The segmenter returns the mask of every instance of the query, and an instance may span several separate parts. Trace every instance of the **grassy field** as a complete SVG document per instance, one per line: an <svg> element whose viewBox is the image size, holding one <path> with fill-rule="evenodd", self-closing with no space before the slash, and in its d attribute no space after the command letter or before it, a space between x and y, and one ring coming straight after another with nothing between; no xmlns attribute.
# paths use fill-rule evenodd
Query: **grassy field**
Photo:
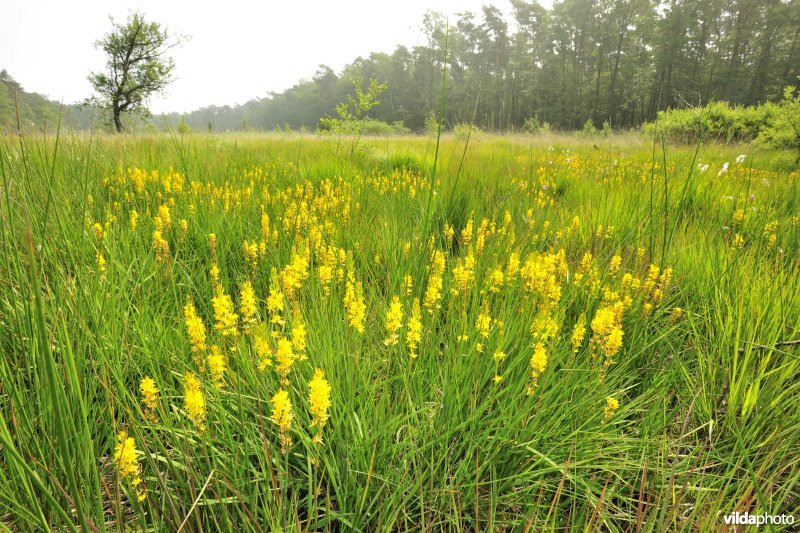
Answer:
<svg viewBox="0 0 800 533"><path fill-rule="evenodd" d="M719 146L665 147L635 136L604 139L503 137L443 138L437 154L436 140L421 138L355 139L245 135L66 137L0 139L0 350L0 521L13 530L64 530L349 531L606 530L610 531L721 530L727 513L800 514L800 349L800 212L799 173L790 169L791 154Z"/></svg>

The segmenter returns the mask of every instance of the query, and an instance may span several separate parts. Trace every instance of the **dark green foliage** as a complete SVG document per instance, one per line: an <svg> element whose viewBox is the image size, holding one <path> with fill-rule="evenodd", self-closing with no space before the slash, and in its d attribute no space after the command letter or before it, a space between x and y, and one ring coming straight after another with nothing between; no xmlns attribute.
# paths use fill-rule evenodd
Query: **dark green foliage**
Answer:
<svg viewBox="0 0 800 533"><path fill-rule="evenodd" d="M664 4L641 0L613 0L606 2L564 0L547 9L537 3L512 0L511 21L496 7L486 6L478 13L465 12L449 22L449 50L447 58L447 106L443 122L448 129L459 123L472 123L487 131L530 130L529 117L560 130L580 130L589 119L597 129L606 122L615 131L655 120L661 110L703 106L710 101L727 101L734 105L752 105L781 99L783 87L794 83L800 69L800 2L709 2L698 0L678 0ZM380 104L368 112L371 118L388 123L400 121L414 132L425 132L430 113L437 113L444 55L445 17L432 11L422 19L423 43L413 47L399 46L391 53L373 53L357 59L339 74L323 65L312 78L284 91L234 107L208 107L192 113L186 120L195 129L204 128L210 119L216 131L237 130L246 116L252 129L271 130L288 123L293 129L317 127L322 117L335 115L335 106L353 94L350 80L354 72L388 85ZM175 114L165 117L175 126L181 116Z"/></svg>
<svg viewBox="0 0 800 533"><path fill-rule="evenodd" d="M702 108L690 109L674 109L660 112L656 121L645 125L645 131L651 134L664 136L670 140L685 143L695 143L702 133L703 138L726 142L746 142L754 140L765 126L773 120L779 107L771 103L755 106L733 106L724 102L714 102Z"/></svg>
<svg viewBox="0 0 800 533"><path fill-rule="evenodd" d="M775 109L773 119L760 131L757 141L767 147L794 150L797 154L796 165L800 160L800 94L795 87L786 87L784 94L784 98Z"/></svg>

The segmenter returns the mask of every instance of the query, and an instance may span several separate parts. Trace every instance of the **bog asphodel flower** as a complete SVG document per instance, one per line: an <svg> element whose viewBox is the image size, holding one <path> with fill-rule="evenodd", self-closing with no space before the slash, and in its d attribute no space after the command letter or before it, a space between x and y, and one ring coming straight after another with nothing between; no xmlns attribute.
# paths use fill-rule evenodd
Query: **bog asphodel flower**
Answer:
<svg viewBox="0 0 800 533"><path fill-rule="evenodd" d="M571 337L571 344L573 352L576 353L578 352L584 340L586 332L586 319L585 315L581 315L578 320L573 329Z"/></svg>
<svg viewBox="0 0 800 533"><path fill-rule="evenodd" d="M406 333L406 343L409 350L409 354L412 359L417 358L417 351L422 335L422 326L420 304L418 297L413 299L411 315L408 322Z"/></svg>
<svg viewBox="0 0 800 533"><path fill-rule="evenodd" d="M607 366L613 363L613 358L619 351L622 345L623 336L623 332L618 315L614 308L609 306L605 306L598 309L591 323L591 327L593 334L591 341L593 347L603 355L605 359L604 364Z"/></svg>
<svg viewBox="0 0 800 533"><path fill-rule="evenodd" d="M282 314L284 310L284 299L281 287L279 282L277 270L273 267L270 274L270 288L267 300L267 308L270 315L270 322L277 325L281 325L285 324Z"/></svg>
<svg viewBox="0 0 800 533"><path fill-rule="evenodd" d="M618 400L613 397L606 397L606 404L604 408L604 423L611 419L618 409L620 405Z"/></svg>
<svg viewBox="0 0 800 533"><path fill-rule="evenodd" d="M92 227L94 233L96 238L98 241L102 241L104 235L104 231L103 227L100 223L96 222L95 222Z"/></svg>
<svg viewBox="0 0 800 533"><path fill-rule="evenodd" d="M240 310L242 327L242 331L246 334L250 333L251 327L256 322L257 304L255 293L252 285L250 281L244 281L240 290Z"/></svg>
<svg viewBox="0 0 800 533"><path fill-rule="evenodd" d="M223 337L235 336L237 332L238 315L234 311L234 306L230 296L220 287L212 300L216 322L215 327Z"/></svg>
<svg viewBox="0 0 800 533"><path fill-rule="evenodd" d="M360 281L355 283L349 279L346 283L346 287L344 299L344 305L347 317L347 323L357 331L363 334L365 330L365 324L366 306L364 302L363 291L362 285Z"/></svg>
<svg viewBox="0 0 800 533"><path fill-rule="evenodd" d="M189 418L201 433L205 428L206 404L204 395L201 389L201 385L194 373L190 372L184 376L184 399L186 412Z"/></svg>
<svg viewBox="0 0 800 533"><path fill-rule="evenodd" d="M136 492L138 501L143 501L146 497L146 492L141 477L141 467L139 463L139 456L141 452L137 450L134 438L128 436L127 432L123 431L117 435L117 441L113 457L113 460L117 467L120 479L129 481L132 487Z"/></svg>
<svg viewBox="0 0 800 533"><path fill-rule="evenodd" d="M423 305L431 316L440 306L440 301L442 297L443 275L446 265L446 261L444 252L440 250L435 250L433 254L432 263L430 269L430 275L428 281L428 285L425 293Z"/></svg>
<svg viewBox="0 0 800 533"><path fill-rule="evenodd" d="M156 254L156 258L159 263L164 264L168 262L170 254L169 243L164 239L160 230L154 230L153 235L153 247Z"/></svg>
<svg viewBox="0 0 800 533"><path fill-rule="evenodd" d="M331 405L330 395L331 391L330 385L325 378L324 373L321 369L317 368L309 384L309 410L312 416L311 428L316 428L316 433L314 437L314 442L318 443L322 443L322 431L329 417L328 410Z"/></svg>
<svg viewBox="0 0 800 533"><path fill-rule="evenodd" d="M398 331L402 328L403 312L402 304L398 296L394 296L389 308L386 313L386 321L385 323L387 334L384 344L388 346L392 346L397 344L399 336Z"/></svg>
<svg viewBox="0 0 800 533"><path fill-rule="evenodd" d="M488 304L484 303L482 307L481 313L477 316L475 327L480 336L484 339L487 339L489 336L492 320L489 314Z"/></svg>
<svg viewBox="0 0 800 533"><path fill-rule="evenodd" d="M216 345L212 345L206 359L209 375L215 388L218 389L222 387L224 374L227 368L227 362L225 357L220 348Z"/></svg>
<svg viewBox="0 0 800 533"><path fill-rule="evenodd" d="M270 419L278 426L279 432L279 438L281 445L282 451L287 452L292 445L292 441L290 433L294 416L291 402L287 390L281 389L272 397L272 412Z"/></svg>
<svg viewBox="0 0 800 533"><path fill-rule="evenodd" d="M97 268L99 273L105 273L107 269L107 262L102 252L96 252L96 258Z"/></svg>
<svg viewBox="0 0 800 533"><path fill-rule="evenodd" d="M141 400L144 407L144 413L147 418L153 422L157 422L157 418L155 412L158 402L159 389L157 387L154 380L150 376L145 376L140 382L139 388L141 395Z"/></svg>
<svg viewBox="0 0 800 533"><path fill-rule="evenodd" d="M530 396L534 392L538 382L538 379L545 370L547 365L547 351L543 343L538 343L534 346L534 350L530 360L531 375L533 383L528 389L528 393Z"/></svg>
<svg viewBox="0 0 800 533"><path fill-rule="evenodd" d="M272 365L272 359L273 355L270 343L266 324L261 323L253 329L253 343L255 351L259 358L259 369L263 370Z"/></svg>
<svg viewBox="0 0 800 533"><path fill-rule="evenodd" d="M305 354L307 338L307 331L300 312L298 308L294 314L293 322L291 332L291 341L293 350L298 359L305 359Z"/></svg>
<svg viewBox="0 0 800 533"><path fill-rule="evenodd" d="M194 305L190 299L184 307L185 325L192 349L195 355L196 360L202 360L202 354L205 350L206 336L206 331L205 326L202 320L197 314Z"/></svg>
<svg viewBox="0 0 800 533"><path fill-rule="evenodd" d="M288 377L296 358L295 354L294 354L292 342L288 339L282 337L278 339L277 348L275 352L275 358L276 370L280 377L280 381L283 386L288 386L289 381Z"/></svg>

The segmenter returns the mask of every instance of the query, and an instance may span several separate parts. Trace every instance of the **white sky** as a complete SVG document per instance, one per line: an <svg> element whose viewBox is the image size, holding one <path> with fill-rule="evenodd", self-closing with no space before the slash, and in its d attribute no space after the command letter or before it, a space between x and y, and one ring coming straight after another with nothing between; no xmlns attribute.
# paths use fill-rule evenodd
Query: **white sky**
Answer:
<svg viewBox="0 0 800 533"><path fill-rule="evenodd" d="M206 105L232 105L290 87L302 78L311 79L319 64L328 64L338 73L344 65L371 52L391 52L397 44L412 45L422 41L420 28L423 15L428 9L451 15L466 10L479 13L482 4L491 2L507 12L510 4L505 0L406 0L391 2L341 0L331 1L218 0L214 2L165 0L124 1L120 0L2 0L0 23L0 65L28 91L37 92L66 103L78 102L92 93L86 77L89 72L103 68L105 58L92 45L110 29L109 15L122 22L129 11L137 9L149 18L191 38L174 53L177 79L164 96L151 99L151 110L155 112L188 112Z"/></svg>

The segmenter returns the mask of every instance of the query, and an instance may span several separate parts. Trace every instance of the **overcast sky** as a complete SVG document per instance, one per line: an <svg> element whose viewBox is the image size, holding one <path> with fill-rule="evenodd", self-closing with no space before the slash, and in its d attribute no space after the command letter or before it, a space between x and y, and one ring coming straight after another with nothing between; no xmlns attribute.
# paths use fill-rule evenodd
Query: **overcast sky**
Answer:
<svg viewBox="0 0 800 533"><path fill-rule="evenodd" d="M360 55L365 56L374 51L391 52L397 44L411 45L421 42L420 26L424 12L429 9L448 14L469 10L477 13L487 0L405 0L390 2L340 0L336 1L254 1L230 0L205 3L201 1L145 0L130 2L115 0L78 0L72 1L4 0L0 20L0 65L27 90L44 94L53 99L69 103L80 101L92 93L86 78L89 71L101 69L105 63L102 53L94 49L93 43L110 29L109 15L122 22L130 10L137 10L174 31L189 36L190 40L174 52L177 78L164 96L151 99L151 109L155 112L188 112L208 104L231 105L288 88L302 78L311 79L319 64L327 64L337 71ZM506 12L510 6L506 0L495 0L495 4Z"/></svg>

